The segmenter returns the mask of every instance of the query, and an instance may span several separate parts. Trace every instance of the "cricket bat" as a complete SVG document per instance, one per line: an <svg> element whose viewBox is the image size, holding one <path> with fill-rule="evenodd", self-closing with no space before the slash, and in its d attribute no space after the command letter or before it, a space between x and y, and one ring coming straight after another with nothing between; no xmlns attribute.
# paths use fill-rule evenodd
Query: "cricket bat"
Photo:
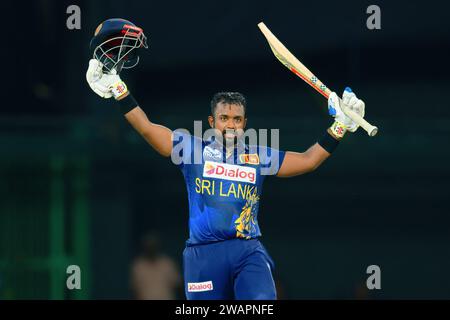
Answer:
<svg viewBox="0 0 450 320"><path fill-rule="evenodd" d="M302 79L327 99L331 92L318 78L295 57L272 33L263 22L259 22L258 26L268 42L276 58L295 74ZM351 110L342 103L341 106L343 112L366 131L369 136L375 136L379 129L367 122L363 117Z"/></svg>

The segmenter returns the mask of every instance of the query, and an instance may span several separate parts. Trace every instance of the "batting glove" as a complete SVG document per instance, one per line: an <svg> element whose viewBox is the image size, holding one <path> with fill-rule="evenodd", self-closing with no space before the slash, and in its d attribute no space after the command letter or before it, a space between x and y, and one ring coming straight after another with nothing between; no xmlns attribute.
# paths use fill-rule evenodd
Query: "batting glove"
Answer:
<svg viewBox="0 0 450 320"><path fill-rule="evenodd" d="M117 100L124 96L128 91L126 84L120 79L119 75L117 75L115 70L113 69L111 74L103 74L103 64L99 61L95 59L91 59L89 62L89 66L86 75L86 79L89 85L94 92L101 97L107 99L113 97Z"/></svg>
<svg viewBox="0 0 450 320"><path fill-rule="evenodd" d="M343 104L351 110L364 117L365 111L365 106L364 102L356 97L356 96L349 87L346 87L341 100L334 91L329 95L328 102L328 110L330 115L335 118L335 121L330 129L334 135L338 138L342 138L346 131L354 132L358 129L359 125L357 124L343 112L341 106Z"/></svg>

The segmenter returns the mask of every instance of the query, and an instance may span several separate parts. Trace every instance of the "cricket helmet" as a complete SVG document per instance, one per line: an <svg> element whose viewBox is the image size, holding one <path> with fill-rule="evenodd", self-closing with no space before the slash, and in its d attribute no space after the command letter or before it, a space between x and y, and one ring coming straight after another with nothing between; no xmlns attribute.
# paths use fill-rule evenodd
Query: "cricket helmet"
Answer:
<svg viewBox="0 0 450 320"><path fill-rule="evenodd" d="M93 58L98 60L103 64L104 72L111 73L114 68L118 75L122 69L127 69L132 68L139 63L138 49L143 48L148 49L147 38L142 29L131 22L127 20L119 18L113 18L102 22L96 29L93 37L90 43L90 48L93 52Z"/></svg>

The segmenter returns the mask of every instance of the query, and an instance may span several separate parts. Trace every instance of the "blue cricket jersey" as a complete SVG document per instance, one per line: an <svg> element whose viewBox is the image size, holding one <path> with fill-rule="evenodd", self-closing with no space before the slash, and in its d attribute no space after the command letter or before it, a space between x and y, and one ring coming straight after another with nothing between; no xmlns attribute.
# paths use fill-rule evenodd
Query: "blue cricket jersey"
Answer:
<svg viewBox="0 0 450 320"><path fill-rule="evenodd" d="M267 147L248 145L241 142L228 154L222 144L212 140L206 141L191 135L183 130L175 130L173 136L173 143L172 160L182 171L188 192L189 206L189 238L186 245L201 244L236 238L252 239L261 236L257 218L263 183L267 175L276 175L284 159L285 152Z"/></svg>

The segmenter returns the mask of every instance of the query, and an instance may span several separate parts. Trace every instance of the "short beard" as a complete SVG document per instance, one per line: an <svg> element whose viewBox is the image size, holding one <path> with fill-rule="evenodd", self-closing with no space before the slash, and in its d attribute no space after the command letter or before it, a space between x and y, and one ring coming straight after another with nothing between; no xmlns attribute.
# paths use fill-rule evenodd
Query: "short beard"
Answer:
<svg viewBox="0 0 450 320"><path fill-rule="evenodd" d="M226 147L233 146L237 145L238 139L238 137L237 130L223 130L222 133L222 137L224 144ZM231 139L227 139L225 135L226 135L227 132L233 134L233 138Z"/></svg>
<svg viewBox="0 0 450 320"><path fill-rule="evenodd" d="M227 147L229 146L233 146L237 145L238 138L236 137L238 136L234 136L232 139L228 139L223 136L223 141L225 142L225 146Z"/></svg>

